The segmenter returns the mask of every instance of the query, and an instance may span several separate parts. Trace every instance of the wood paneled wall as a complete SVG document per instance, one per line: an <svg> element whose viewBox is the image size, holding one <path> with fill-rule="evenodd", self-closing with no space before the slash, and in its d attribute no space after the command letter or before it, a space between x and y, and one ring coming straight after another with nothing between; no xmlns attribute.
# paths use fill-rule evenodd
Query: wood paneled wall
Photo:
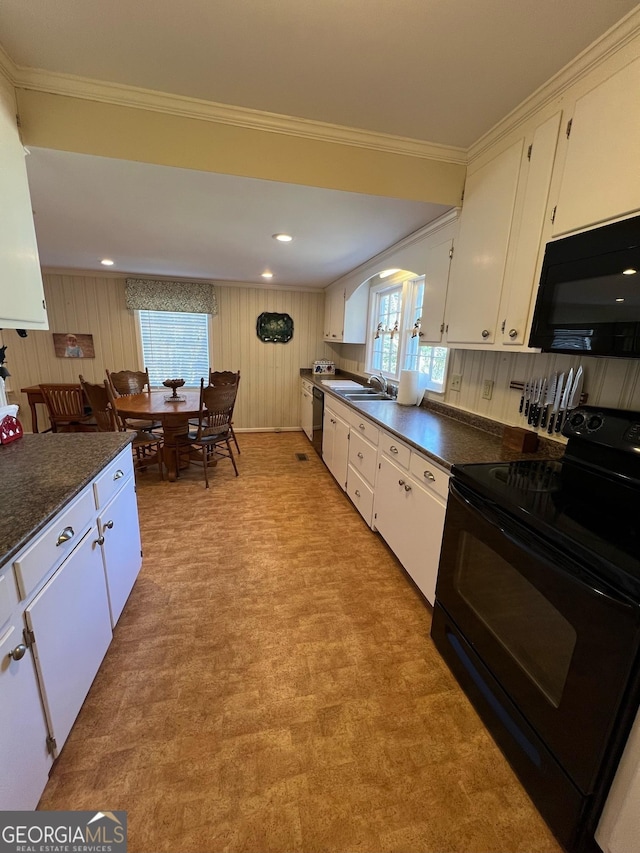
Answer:
<svg viewBox="0 0 640 853"><path fill-rule="evenodd" d="M212 320L211 363L215 369L241 369L241 385L233 420L237 429L290 429L299 427L300 367L309 367L316 358L333 357L323 341L324 293L215 284L220 313ZM20 388L45 382L77 382L79 372L91 381L103 381L106 368L115 370L140 367L134 313L126 308L124 294L124 277L48 273L43 276L51 330L29 332L27 339L20 339L13 330L4 330L4 341L7 345L7 366L11 373L9 382L10 400L21 405L20 415L27 430L31 428L26 396L19 393ZM294 320L294 338L287 344L261 343L256 334L256 319L264 311L288 313ZM65 359L55 357L52 332L77 332L93 334L95 359Z"/></svg>
<svg viewBox="0 0 640 853"><path fill-rule="evenodd" d="M548 354L459 350L451 350L448 375L458 374L463 377L460 391L447 390L444 395L432 395L435 400L509 424L522 425L522 419L518 412L521 392L508 387L511 381L521 381L533 376L546 375L554 371L565 371L582 363L585 374L584 391L589 393L588 404L640 411L640 359L610 359ZM358 374L364 374L365 347L361 345L333 345L333 357L340 368ZM494 383L492 400L482 399L483 382L491 379Z"/></svg>

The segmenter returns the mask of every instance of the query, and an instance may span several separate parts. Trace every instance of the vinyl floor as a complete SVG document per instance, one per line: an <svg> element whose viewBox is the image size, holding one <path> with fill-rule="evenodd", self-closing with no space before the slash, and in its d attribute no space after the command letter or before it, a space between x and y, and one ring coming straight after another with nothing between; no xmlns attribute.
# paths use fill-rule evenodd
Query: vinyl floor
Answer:
<svg viewBox="0 0 640 853"><path fill-rule="evenodd" d="M39 809L127 810L130 853L462 853L560 853L554 839L433 646L429 636L431 612L379 535L371 533L301 433L240 434L239 478L225 459L212 472L210 489L205 491L202 470L194 465L175 483L161 482L153 470L138 475L138 497L144 554L143 568L114 634L114 639L41 799Z"/></svg>

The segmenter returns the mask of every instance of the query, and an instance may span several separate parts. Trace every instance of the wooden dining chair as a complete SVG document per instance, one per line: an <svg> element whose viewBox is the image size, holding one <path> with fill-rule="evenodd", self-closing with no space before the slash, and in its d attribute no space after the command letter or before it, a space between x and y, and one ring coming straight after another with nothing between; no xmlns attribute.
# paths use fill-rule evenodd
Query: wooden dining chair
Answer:
<svg viewBox="0 0 640 853"><path fill-rule="evenodd" d="M129 396L151 390L148 370L145 366L144 371L125 370L114 372L106 370L107 379L114 396ZM162 427L160 423L147 420L128 418L127 423L127 428L146 431L152 430L157 431Z"/></svg>
<svg viewBox="0 0 640 853"><path fill-rule="evenodd" d="M216 464L219 458L230 458L237 477L238 471L231 445L232 434L231 429L231 419L238 385L204 385L204 379L201 379L199 415L197 429L177 439L176 454L176 468L180 470L180 456L184 449L201 451L199 460L203 464L206 488L209 488L208 469L209 465Z"/></svg>
<svg viewBox="0 0 640 853"><path fill-rule="evenodd" d="M109 382L105 379L102 385L87 383L81 375L80 380L85 393L90 401L94 411L99 430L107 432L122 431L129 431L125 422L118 414L115 404L115 399ZM135 470L145 470L148 466L158 464L161 478L164 480L164 451L162 437L153 433L142 430L136 430L133 438L132 447Z"/></svg>
<svg viewBox="0 0 640 853"><path fill-rule="evenodd" d="M46 383L39 385L50 419L52 432L67 432L96 431L97 425L85 398L81 385L77 384L50 384Z"/></svg>
<svg viewBox="0 0 640 853"><path fill-rule="evenodd" d="M235 385L237 391L240 379L240 369L236 372L230 371L216 371L210 370L209 380L209 384L214 386L223 385ZM238 454L240 454L240 450L236 436L233 427L233 421L230 425L231 434Z"/></svg>

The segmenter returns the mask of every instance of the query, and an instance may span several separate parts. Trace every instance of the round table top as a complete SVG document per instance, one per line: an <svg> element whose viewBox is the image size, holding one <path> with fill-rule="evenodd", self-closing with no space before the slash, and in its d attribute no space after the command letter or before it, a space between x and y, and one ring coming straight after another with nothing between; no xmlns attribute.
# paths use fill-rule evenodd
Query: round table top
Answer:
<svg viewBox="0 0 640 853"><path fill-rule="evenodd" d="M164 399L171 394L171 389L160 389L133 395L129 395L116 398L115 403L118 412L123 416L138 418L146 416L152 416L160 420L166 416L183 416L187 419L198 415L200 403L200 390L179 388L178 391L179 395L187 398L182 402L169 402Z"/></svg>

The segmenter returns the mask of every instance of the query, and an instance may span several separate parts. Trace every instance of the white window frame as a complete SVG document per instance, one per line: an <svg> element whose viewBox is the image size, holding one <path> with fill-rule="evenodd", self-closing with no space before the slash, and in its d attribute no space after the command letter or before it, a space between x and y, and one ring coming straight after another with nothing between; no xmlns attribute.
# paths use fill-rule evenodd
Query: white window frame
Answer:
<svg viewBox="0 0 640 853"><path fill-rule="evenodd" d="M145 363L142 336L140 310L134 310L135 324L136 343L138 358L138 369L142 370L148 367ZM208 359L209 371L213 369L212 345L213 337L213 329L212 316L207 313ZM182 378L173 374L170 364L167 368L167 376L163 378ZM151 376L151 387L160 388L163 386L156 382L154 383ZM185 387L199 387L199 381L193 385L186 385ZM204 376L205 384L208 382L208 371ZM173 314L180 312L162 312Z"/></svg>
<svg viewBox="0 0 640 853"><path fill-rule="evenodd" d="M397 383L410 355L410 341L419 334L421 328L414 326L421 318L422 305L417 304L420 287L424 285L424 276L415 276L407 277L407 273L403 272L391 279L370 286L369 310L365 364L365 372L371 375L381 373L389 381ZM379 370L373 366L374 347L379 321L379 305L380 295L397 288L402 285L402 300L398 333L399 345L396 371ZM435 382L426 374L422 374L419 383L420 389L444 395L446 388L446 380L449 357L448 347L438 347L446 351L443 381L439 383ZM427 354L427 350L437 348L426 345L422 346L418 343L418 356ZM386 329L382 334L391 334ZM414 364L409 369L417 369Z"/></svg>

